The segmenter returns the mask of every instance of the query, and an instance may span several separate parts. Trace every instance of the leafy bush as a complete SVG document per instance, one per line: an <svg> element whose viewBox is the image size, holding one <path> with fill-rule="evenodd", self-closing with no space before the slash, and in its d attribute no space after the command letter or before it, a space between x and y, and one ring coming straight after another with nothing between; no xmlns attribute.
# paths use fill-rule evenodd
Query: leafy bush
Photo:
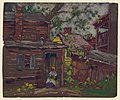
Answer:
<svg viewBox="0 0 120 100"><path fill-rule="evenodd" d="M116 96L117 94L117 79L116 75L113 74L113 75L106 80L104 80L98 83L99 86L103 87L103 89L105 89L108 93L110 96Z"/></svg>
<svg viewBox="0 0 120 100"><path fill-rule="evenodd" d="M91 86L95 84L96 84L96 80L90 80L89 76L86 80L87 81L85 81L80 84L83 84L85 86Z"/></svg>
<svg viewBox="0 0 120 100"><path fill-rule="evenodd" d="M116 75L112 75L112 76L105 80L101 81L98 83L96 83L96 87L85 87L82 92L84 94L92 96L98 96L102 97L100 96L107 97L115 97L117 94L117 79ZM87 83L90 83L91 84L89 80L89 78Z"/></svg>

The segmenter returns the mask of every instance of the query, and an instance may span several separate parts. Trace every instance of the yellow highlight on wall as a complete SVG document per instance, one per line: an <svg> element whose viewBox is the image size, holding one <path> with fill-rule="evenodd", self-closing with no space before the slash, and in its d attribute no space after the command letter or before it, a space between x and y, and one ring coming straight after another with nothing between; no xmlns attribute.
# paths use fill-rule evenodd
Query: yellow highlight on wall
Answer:
<svg viewBox="0 0 120 100"><path fill-rule="evenodd" d="M52 42L55 42L59 44L63 44L60 38L60 37L57 36L57 37L52 40Z"/></svg>

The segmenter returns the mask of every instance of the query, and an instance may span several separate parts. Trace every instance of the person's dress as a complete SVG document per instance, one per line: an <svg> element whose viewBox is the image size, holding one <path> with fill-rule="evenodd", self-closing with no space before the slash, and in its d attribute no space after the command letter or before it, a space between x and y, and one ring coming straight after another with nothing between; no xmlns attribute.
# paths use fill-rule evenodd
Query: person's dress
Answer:
<svg viewBox="0 0 120 100"><path fill-rule="evenodd" d="M46 83L46 87L51 87L51 88L56 86L57 74L55 71L51 71L49 74L49 78L48 76Z"/></svg>

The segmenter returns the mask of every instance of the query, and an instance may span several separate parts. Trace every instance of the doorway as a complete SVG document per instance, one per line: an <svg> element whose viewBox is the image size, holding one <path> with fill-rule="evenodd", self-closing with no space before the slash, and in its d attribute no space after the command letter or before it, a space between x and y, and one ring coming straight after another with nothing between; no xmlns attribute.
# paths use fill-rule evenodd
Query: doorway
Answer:
<svg viewBox="0 0 120 100"><path fill-rule="evenodd" d="M56 71L56 64L57 54L55 53L48 53L46 54L45 55L45 67L46 75L46 79L48 77L49 73L53 67Z"/></svg>

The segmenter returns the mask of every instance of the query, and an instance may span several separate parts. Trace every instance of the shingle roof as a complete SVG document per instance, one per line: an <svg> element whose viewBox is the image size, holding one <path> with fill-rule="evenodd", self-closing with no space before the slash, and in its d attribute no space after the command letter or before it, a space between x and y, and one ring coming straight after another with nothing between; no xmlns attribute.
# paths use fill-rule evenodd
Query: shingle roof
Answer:
<svg viewBox="0 0 120 100"><path fill-rule="evenodd" d="M92 59L104 62L108 64L115 65L117 65L117 56L112 54L107 53L97 50L91 50L93 51L89 51L88 55L86 56L91 59L92 57Z"/></svg>
<svg viewBox="0 0 120 100"><path fill-rule="evenodd" d="M23 41L18 41L20 42L12 41L5 41L5 47L14 47L25 48L38 49L53 49L66 48L66 46L64 45L51 42L45 42L43 45L39 42Z"/></svg>
<svg viewBox="0 0 120 100"><path fill-rule="evenodd" d="M60 34L59 35L61 38L64 44L68 46L73 44L74 45L72 49L73 49L73 50L77 48L80 49L84 46L90 46L92 49L92 47L89 43L84 40L80 34L70 34L66 35ZM74 46L75 46L75 47L74 48Z"/></svg>
<svg viewBox="0 0 120 100"><path fill-rule="evenodd" d="M39 21L37 22L41 21L50 22L42 13L23 13L23 19L26 20Z"/></svg>
<svg viewBox="0 0 120 100"><path fill-rule="evenodd" d="M28 20L33 21L38 21L36 22L43 21L49 23L50 21L41 13L23 13L23 20L30 21ZM15 12L5 12L4 15L4 21L15 21Z"/></svg>
<svg viewBox="0 0 120 100"><path fill-rule="evenodd" d="M3 18L4 21L15 21L15 12L5 12Z"/></svg>

